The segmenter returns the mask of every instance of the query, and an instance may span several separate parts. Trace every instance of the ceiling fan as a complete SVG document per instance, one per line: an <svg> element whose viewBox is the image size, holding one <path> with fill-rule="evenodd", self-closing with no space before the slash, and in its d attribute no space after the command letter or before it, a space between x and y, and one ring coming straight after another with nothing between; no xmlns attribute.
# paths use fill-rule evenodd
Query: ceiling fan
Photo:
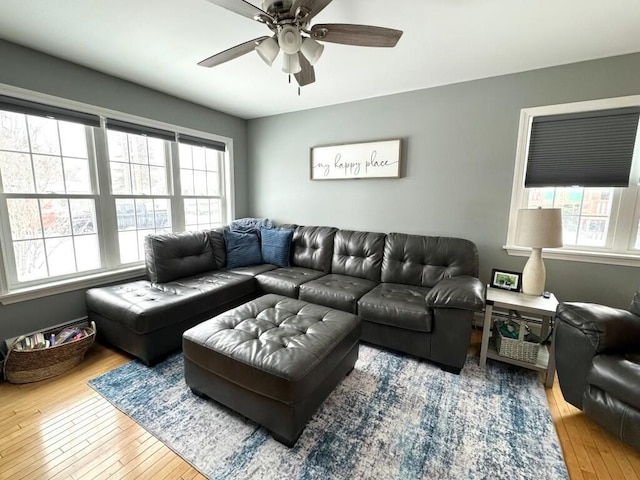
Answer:
<svg viewBox="0 0 640 480"><path fill-rule="evenodd" d="M315 82L314 65L322 54L324 46L318 41L358 46L381 47L394 47L402 35L402 31L393 29L366 25L342 24L317 24L310 27L311 19L322 11L333 0L264 0L261 9L244 0L207 0L210 2L238 14L264 24L270 29L273 35L259 37L230 48L201 61L197 64L204 67L213 67L234 59L255 50L268 66L272 65L280 50L283 52L282 67L283 72L295 76L298 85L302 87Z"/></svg>

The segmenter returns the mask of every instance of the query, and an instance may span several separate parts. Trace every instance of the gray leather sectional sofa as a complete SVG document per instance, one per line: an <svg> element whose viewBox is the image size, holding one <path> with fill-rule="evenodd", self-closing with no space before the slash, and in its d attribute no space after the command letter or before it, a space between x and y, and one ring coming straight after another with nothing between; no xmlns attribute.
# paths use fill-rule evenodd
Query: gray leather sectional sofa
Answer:
<svg viewBox="0 0 640 480"><path fill-rule="evenodd" d="M155 363L168 353L180 347L183 332L192 326L265 293L274 293L357 314L362 320L362 340L433 361L450 371L459 372L465 361L469 344L474 311L482 309L484 302L484 287L478 279L478 255L476 246L468 240L448 237L434 237L392 233L388 234L342 230L330 227L287 226L294 229L291 250L291 267L281 268L266 264L227 270L224 237L220 230L152 235L145 240L147 280L88 290L86 299L89 318L96 322L99 335L103 340L132 354L148 364Z"/></svg>

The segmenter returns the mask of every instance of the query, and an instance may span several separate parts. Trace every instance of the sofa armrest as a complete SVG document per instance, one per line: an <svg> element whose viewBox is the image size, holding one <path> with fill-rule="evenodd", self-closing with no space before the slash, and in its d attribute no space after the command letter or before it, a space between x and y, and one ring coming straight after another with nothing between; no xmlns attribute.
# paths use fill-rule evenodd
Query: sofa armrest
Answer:
<svg viewBox="0 0 640 480"><path fill-rule="evenodd" d="M555 353L558 377L563 395L567 401L577 407L582 408L584 394L588 387L587 377L591 369L593 359L597 354L630 351L635 350L640 342L640 318L628 311L596 304L582 303L560 303L556 309L555 346Z"/></svg>
<svg viewBox="0 0 640 480"><path fill-rule="evenodd" d="M556 314L558 322L565 324L578 330L593 349L593 354L606 353L616 351L628 351L637 347L640 342L640 317L628 311L597 304L583 303L573 303L560 303L557 308Z"/></svg>
<svg viewBox="0 0 640 480"><path fill-rule="evenodd" d="M471 276L457 276L444 279L437 283L427 294L425 298L427 305L431 308L454 308L468 310L482 310L484 306L485 291L484 286L480 280Z"/></svg>

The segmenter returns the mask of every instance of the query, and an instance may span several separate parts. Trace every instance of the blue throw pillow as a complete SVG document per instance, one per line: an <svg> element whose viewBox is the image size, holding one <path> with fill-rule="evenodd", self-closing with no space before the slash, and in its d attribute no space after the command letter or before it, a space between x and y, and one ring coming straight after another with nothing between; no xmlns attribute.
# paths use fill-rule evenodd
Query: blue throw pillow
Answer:
<svg viewBox="0 0 640 480"><path fill-rule="evenodd" d="M289 262L291 242L293 234L293 230L289 229L265 229L261 229L262 257L263 263L267 263L282 267L289 267L291 262Z"/></svg>
<svg viewBox="0 0 640 480"><path fill-rule="evenodd" d="M260 243L257 235L250 233L239 233L224 230L224 235L226 247L227 259L227 269L255 265L262 263L262 257L260 247Z"/></svg>

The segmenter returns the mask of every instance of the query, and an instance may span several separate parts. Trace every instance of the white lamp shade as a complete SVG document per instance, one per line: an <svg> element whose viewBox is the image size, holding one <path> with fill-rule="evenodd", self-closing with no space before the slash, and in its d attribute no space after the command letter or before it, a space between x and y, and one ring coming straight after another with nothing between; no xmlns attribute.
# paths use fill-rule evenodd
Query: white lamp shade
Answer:
<svg viewBox="0 0 640 480"><path fill-rule="evenodd" d="M538 208L536 209L519 209L518 214L515 243L516 245L536 248L559 247L563 247L562 234L562 210L558 208Z"/></svg>
<svg viewBox="0 0 640 480"><path fill-rule="evenodd" d="M297 53L293 54L287 54L283 52L282 69L283 73L292 74L298 73L301 71L301 67L298 55Z"/></svg>
<svg viewBox="0 0 640 480"><path fill-rule="evenodd" d="M255 50L265 63L270 66L272 65L280 50L277 42L272 38L267 38L258 45Z"/></svg>
<svg viewBox="0 0 640 480"><path fill-rule="evenodd" d="M322 54L324 49L324 46L310 37L304 38L301 48L301 53L304 55L311 65L314 65L318 61Z"/></svg>
<svg viewBox="0 0 640 480"><path fill-rule="evenodd" d="M519 209L518 214L515 243L520 246L532 247L532 252L523 270L522 289L523 293L530 295L539 296L545 291L546 270L542 258L542 248L551 247L559 247L563 246L562 237L562 210L557 208Z"/></svg>
<svg viewBox="0 0 640 480"><path fill-rule="evenodd" d="M279 45L283 52L291 55L299 52L302 44L302 38L299 31L294 27L290 25L285 25L280 31L278 35L278 41Z"/></svg>

